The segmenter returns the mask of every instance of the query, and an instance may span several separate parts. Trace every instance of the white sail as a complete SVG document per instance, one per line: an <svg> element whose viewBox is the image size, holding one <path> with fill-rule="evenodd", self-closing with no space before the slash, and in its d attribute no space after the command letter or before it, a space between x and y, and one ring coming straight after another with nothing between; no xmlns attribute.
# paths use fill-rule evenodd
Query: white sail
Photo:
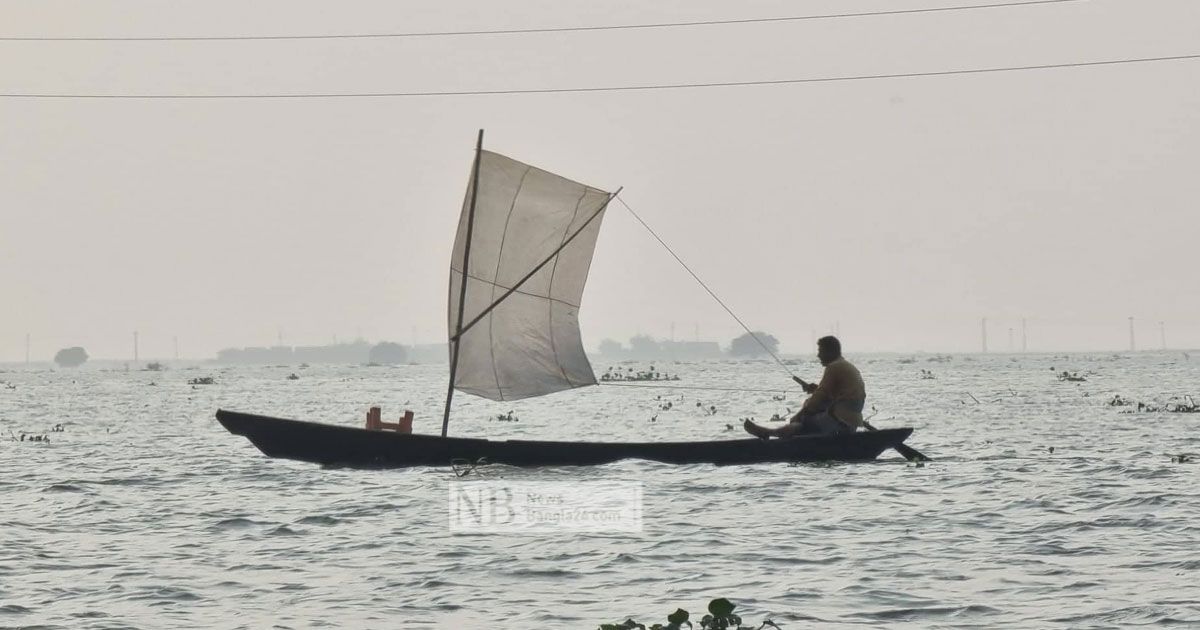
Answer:
<svg viewBox="0 0 1200 630"><path fill-rule="evenodd" d="M578 322L579 307L604 209L610 198L610 194L491 152L481 151L480 156L463 323L466 327L542 263L549 261L461 336L454 388L493 400L516 400L594 384L597 380L583 349ZM452 257L449 299L449 326L453 358L468 220L474 183L474 177L467 190Z"/></svg>

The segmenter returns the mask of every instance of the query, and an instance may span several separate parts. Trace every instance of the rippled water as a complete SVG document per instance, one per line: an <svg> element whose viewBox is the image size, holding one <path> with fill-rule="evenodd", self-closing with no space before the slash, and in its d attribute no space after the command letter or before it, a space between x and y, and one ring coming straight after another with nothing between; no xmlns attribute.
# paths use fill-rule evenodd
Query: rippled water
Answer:
<svg viewBox="0 0 1200 630"><path fill-rule="evenodd" d="M471 476L514 481L634 480L644 484L644 527L641 533L447 534L448 468L389 471L332 470L262 456L246 439L226 433L212 417L218 407L359 426L367 406L380 403L389 418L406 406L417 411L417 432L438 431L445 367L204 368L161 372L8 370L0 376L0 483L0 628L268 628L350 627L587 628L632 617L656 622L679 606L698 612L712 597L729 597L749 621L770 617L783 627L1058 628L1200 625L1200 465L1173 463L1169 454L1200 451L1200 414L1134 412L1105 404L1115 395L1156 404L1184 394L1200 397L1200 361L1176 354L859 357L878 426L916 426L911 444L937 460L919 468L890 453L874 464L718 467L629 462L590 468L518 469L488 466ZM800 402L795 388L783 402L764 392L670 391L607 386L504 405L461 396L451 426L453 435L612 440L725 438L741 416L764 418ZM752 363L659 364L689 386L763 388L789 382L776 365ZM1087 382L1060 382L1050 368L1080 372ZM49 435L49 443L11 441L22 431ZM820 367L807 361L793 368L815 380ZM191 387L188 378L214 376L216 385ZM512 408L520 422L493 420Z"/></svg>

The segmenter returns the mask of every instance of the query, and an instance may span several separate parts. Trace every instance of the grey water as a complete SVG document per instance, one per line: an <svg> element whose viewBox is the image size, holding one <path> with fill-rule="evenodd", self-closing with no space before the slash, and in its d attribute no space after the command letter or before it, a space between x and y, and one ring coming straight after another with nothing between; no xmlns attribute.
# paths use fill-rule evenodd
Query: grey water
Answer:
<svg viewBox="0 0 1200 630"><path fill-rule="evenodd" d="M600 467L528 469L485 466L464 477L517 482L637 481L644 488L641 532L448 532L447 491L457 478L448 467L382 471L337 470L267 457L213 420L218 408L360 426L368 406L382 405L386 421L412 408L417 432L437 433L445 394L445 366L201 368L148 371L4 369L0 382L0 628L587 628L627 619L661 623L677 606L699 613L712 597L730 598L748 623L770 618L784 628L1124 628L1138 626L1200 626L1200 466L1171 456L1200 452L1200 415L1110 405L1114 395L1159 406L1185 395L1200 396L1200 359L1179 353L851 356L865 375L876 427L914 426L910 444L935 459L921 467L888 453L872 464L674 466L633 460ZM789 388L787 373L766 361L656 364L693 389L599 386L518 403L496 403L459 395L450 428L456 436L577 440L697 440L742 437L739 418L767 419L801 403L798 387L780 393L717 390ZM821 373L813 360L789 366L810 381ZM1084 382L1058 380L1063 370L1079 373ZM49 441L20 441L21 432L46 436ZM199 376L213 376L213 385L188 385ZM496 420L511 410L518 422Z"/></svg>

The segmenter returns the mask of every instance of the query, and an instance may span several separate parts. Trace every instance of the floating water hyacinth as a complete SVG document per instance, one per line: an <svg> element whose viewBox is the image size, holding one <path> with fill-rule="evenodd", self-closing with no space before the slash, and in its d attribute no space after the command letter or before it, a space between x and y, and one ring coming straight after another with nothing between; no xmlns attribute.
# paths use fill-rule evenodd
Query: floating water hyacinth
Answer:
<svg viewBox="0 0 1200 630"><path fill-rule="evenodd" d="M677 381L681 380L679 376L657 371L652 364L648 370L634 372L632 367L628 367L623 373L619 368L608 367L605 372L599 379L604 382L612 382L631 381L635 382L648 381Z"/></svg>
<svg viewBox="0 0 1200 630"><path fill-rule="evenodd" d="M598 630L679 630L685 626L689 628L696 627L702 630L760 630L768 627L781 628L768 618L756 626L742 626L742 618L733 612L737 606L725 598L716 598L707 605L708 614L701 618L697 627L690 622L690 613L681 608L667 616L667 624L657 623L648 626L630 619L618 624L601 624Z"/></svg>

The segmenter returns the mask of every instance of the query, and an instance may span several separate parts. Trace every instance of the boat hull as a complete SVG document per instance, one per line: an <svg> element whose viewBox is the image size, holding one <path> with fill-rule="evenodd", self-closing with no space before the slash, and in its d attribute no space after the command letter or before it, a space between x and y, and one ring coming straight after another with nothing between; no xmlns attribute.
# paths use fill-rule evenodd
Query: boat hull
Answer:
<svg viewBox="0 0 1200 630"><path fill-rule="evenodd" d="M398 468L418 466L447 466L460 461L494 463L523 466L599 465L626 459L642 459L674 464L706 463L724 465L782 462L843 461L868 461L877 458L882 452L903 442L912 432L911 428L890 429L839 436L819 436L764 441L756 438L714 441L632 443L628 442L576 442L509 440L503 441L398 433L286 419L221 410L215 416L230 433L246 437L262 452L270 457L297 460L333 467L370 468Z"/></svg>

